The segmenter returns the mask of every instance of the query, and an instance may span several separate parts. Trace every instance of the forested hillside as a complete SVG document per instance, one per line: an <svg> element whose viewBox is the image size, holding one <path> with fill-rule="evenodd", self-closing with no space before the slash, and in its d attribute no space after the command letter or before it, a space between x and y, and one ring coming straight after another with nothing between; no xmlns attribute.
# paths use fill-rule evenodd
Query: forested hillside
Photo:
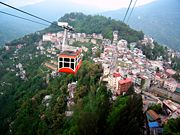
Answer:
<svg viewBox="0 0 180 135"><path fill-rule="evenodd" d="M121 31L120 32L119 34L120 38L127 40L129 42L134 42L140 40L138 39L143 39L144 34L142 33L144 32L140 31L139 32L132 29L127 25L121 22L122 21L117 21L110 18L105 18L107 17L95 15L95 16L88 15L88 16L81 13L70 13L72 14L67 14L60 19L60 21L70 22L68 23L73 26L74 26L75 30L78 32L91 33L89 34L96 33L102 33L106 39L107 38L112 39L112 32L115 30Z"/></svg>
<svg viewBox="0 0 180 135"><path fill-rule="evenodd" d="M0 22L0 46L2 46L6 43L11 41L17 38L19 38L28 33L31 33L42 29L46 27L45 26L38 24L33 23L28 21L26 21L16 18L7 16L7 15L0 14L1 21ZM18 13L17 12L13 12L12 14L17 14L18 16ZM24 15L24 17L25 17L29 18L28 17Z"/></svg>
<svg viewBox="0 0 180 135"><path fill-rule="evenodd" d="M42 33L53 32L57 32L61 29L54 24L49 27L42 31L22 37L11 42L7 45L11 48L8 51L3 48L0 49L0 95L0 133L4 135L12 134L19 135L23 134L28 135L45 134L50 135L63 134L88 135L117 134L121 133L125 135L128 134L141 134L143 130L143 125L144 121L142 109L142 100L141 96L134 93L132 87L129 91L128 94L117 98L117 100L113 101L111 96L112 94L100 80L103 71L101 65L93 63L91 59L91 48L94 46L90 43L74 43L75 46L80 44L89 48L88 52L84 53L83 63L76 75L60 74L54 78L50 78L49 84L47 81L47 74L52 73L42 64L51 59L44 54L42 54L36 49L37 45L42 38ZM126 39L130 42L142 39L143 33L131 29L126 25L121 22L100 16L86 16L80 13L71 13L64 16L59 20L68 21L73 26L75 27L76 32L94 33L103 33L104 36L108 38L112 38L112 30L120 30L120 37ZM65 112L67 109L67 102L69 94L67 90L68 84L77 81L77 86L74 95L74 101L75 103L72 109L74 115L70 116L66 116ZM26 72L26 76L24 80L19 77L20 74L18 67L20 62L23 68ZM51 43L47 42L42 45L47 49ZM44 101L46 96L52 97L46 102ZM16 48L19 44L23 45L21 49Z"/></svg>

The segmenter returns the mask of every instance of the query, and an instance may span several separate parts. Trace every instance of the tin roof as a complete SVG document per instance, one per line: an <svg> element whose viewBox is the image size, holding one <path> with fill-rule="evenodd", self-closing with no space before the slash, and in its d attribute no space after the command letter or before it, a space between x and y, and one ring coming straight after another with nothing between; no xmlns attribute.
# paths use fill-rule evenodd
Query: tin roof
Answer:
<svg viewBox="0 0 180 135"><path fill-rule="evenodd" d="M152 110L148 110L147 113L154 121L160 118L160 117L156 112Z"/></svg>

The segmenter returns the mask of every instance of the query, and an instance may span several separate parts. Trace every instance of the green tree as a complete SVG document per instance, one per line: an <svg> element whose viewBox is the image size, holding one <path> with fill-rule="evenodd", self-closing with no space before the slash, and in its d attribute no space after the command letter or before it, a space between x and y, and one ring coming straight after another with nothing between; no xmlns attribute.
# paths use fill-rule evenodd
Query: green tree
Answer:
<svg viewBox="0 0 180 135"><path fill-rule="evenodd" d="M163 135L180 135L180 117L176 118L178 119L172 119L168 120L167 125L166 123L164 127L163 130L164 128Z"/></svg>
<svg viewBox="0 0 180 135"><path fill-rule="evenodd" d="M126 95L131 95L135 93L134 86L134 84L132 84L126 93Z"/></svg>
<svg viewBox="0 0 180 135"><path fill-rule="evenodd" d="M151 105L149 108L148 106L148 111L150 109L155 111L156 113L160 114L164 113L163 112L161 105L162 104L155 104Z"/></svg>
<svg viewBox="0 0 180 135"><path fill-rule="evenodd" d="M117 134L127 135L136 134L142 134L142 129L144 118L143 119L142 104L142 99L140 95L138 95L134 94L134 95L122 97L118 97L113 106L112 110L109 115L107 121L109 125L109 129L107 131L108 134L116 135Z"/></svg>
<svg viewBox="0 0 180 135"><path fill-rule="evenodd" d="M89 92L87 96L83 97L83 103L82 100L78 101L76 106L75 107L72 124L73 126L72 126L70 131L73 131L71 130L76 129L74 132L79 135L98 135L105 134L105 131L107 127L106 122L106 118L109 112L110 108L110 100L109 100L111 95L109 91L107 91L106 87L102 85L94 92L94 91Z"/></svg>
<svg viewBox="0 0 180 135"><path fill-rule="evenodd" d="M180 84L180 71L177 71L176 74L175 73L172 77L178 81Z"/></svg>

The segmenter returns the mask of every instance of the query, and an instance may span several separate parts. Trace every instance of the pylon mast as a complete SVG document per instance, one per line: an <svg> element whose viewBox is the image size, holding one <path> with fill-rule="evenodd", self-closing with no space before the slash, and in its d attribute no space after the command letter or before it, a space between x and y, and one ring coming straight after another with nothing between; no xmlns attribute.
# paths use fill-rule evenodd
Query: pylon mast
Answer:
<svg viewBox="0 0 180 135"><path fill-rule="evenodd" d="M72 26L68 25L68 23L66 22L58 22L58 26L59 26L64 29L63 41L62 46L62 51L64 51L64 50L67 45L67 31L73 31L74 30Z"/></svg>

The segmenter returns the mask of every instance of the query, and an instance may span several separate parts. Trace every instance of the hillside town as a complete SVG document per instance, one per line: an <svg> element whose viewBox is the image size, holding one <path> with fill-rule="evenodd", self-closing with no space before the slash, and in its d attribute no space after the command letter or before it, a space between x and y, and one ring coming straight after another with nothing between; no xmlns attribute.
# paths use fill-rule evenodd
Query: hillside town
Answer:
<svg viewBox="0 0 180 135"><path fill-rule="evenodd" d="M148 125L152 134L157 134L162 132L162 124L166 123L168 119L172 118L176 118L180 116L180 84L172 76L177 73L169 65L170 61L168 62L163 61L162 57L158 57L157 60L151 60L147 59L142 50L138 49L135 42L129 43L123 39L119 39L118 31L113 31L113 40L103 38L102 34L98 34L94 33L93 34L79 33L68 33L67 37L68 41L68 44L73 46L75 42L87 43L91 43L94 45L89 48L82 46L81 47L84 53L91 49L93 55L99 53L99 56L95 55L91 59L96 63L102 65L103 70L103 74L100 80L105 83L108 88L113 93L112 98L114 100L119 96L125 95L130 87L134 87L136 93L141 94L143 99L143 110L146 114ZM41 64L52 72L47 72L46 79L46 83L49 83L49 79L60 75L58 72L58 63L57 58L62 48L63 32L59 32L57 33L48 33L43 35L41 40L37 43L36 49L36 53L35 57L38 57L38 55L44 55L51 60ZM74 103L73 99L74 97L74 92L76 88L77 82L72 83L68 85L69 96L67 105L69 109L65 112L66 116L70 116L74 113L71 111L71 107ZM22 80L27 81L28 77L26 76L26 72L21 63L15 65L15 69L6 69L8 70L12 70L12 72L16 72L16 76L19 76ZM148 45L152 48L154 47L153 40L151 37L145 36L143 40L139 41L144 46ZM152 110L147 108L153 105L160 105L163 110L163 114L159 114ZM51 95L46 95L43 100L43 102L47 107L50 99L51 99ZM24 45L20 44L16 46L16 50L14 53L14 57L17 57L18 52ZM178 54L173 51L169 49L169 57L173 57ZM6 51L10 49L9 46L5 46ZM28 58L32 59L32 54L29 54ZM42 68L42 72L46 72Z"/></svg>
<svg viewBox="0 0 180 135"><path fill-rule="evenodd" d="M100 49L104 50L100 53L100 57L92 57L92 60L96 63L101 63L103 68L103 74L100 80L106 83L108 88L112 91L114 101L118 95L119 96L124 95L133 84L136 93L141 93L143 100L144 112L146 112L147 119L149 127L151 132L158 134L162 129L161 127L163 123L166 123L168 119L172 118L176 118L180 116L180 85L172 76L177 73L160 57L153 61L146 58L141 49L136 48L136 43L129 43L123 39L118 39L118 31L113 31L113 40L103 38L102 34L97 34L73 33L74 34L68 33L68 42L71 46L75 42L79 42L86 43L90 42L95 45L92 49L92 53L95 54ZM52 59L50 62L44 63L44 65L52 70L51 76L57 75L57 70L58 64L56 58L62 46L63 32L59 32L57 33L50 33L43 35L42 41L40 41L37 47L41 54L45 54ZM76 86L76 82L68 85L68 90L70 93L68 104L69 108L73 103L73 92ZM152 110L146 110L153 104L159 104L163 109L163 114L158 114ZM152 49L154 46L152 38L145 36L143 40L139 42L143 45L150 45ZM43 45L44 42L50 42L52 43L50 48L46 49ZM169 56L174 58L175 53L169 49ZM89 50L85 46L81 46L84 52L86 52ZM72 115L73 111L66 111L67 116ZM102 43L96 43L99 39ZM73 85L73 87L70 86Z"/></svg>

